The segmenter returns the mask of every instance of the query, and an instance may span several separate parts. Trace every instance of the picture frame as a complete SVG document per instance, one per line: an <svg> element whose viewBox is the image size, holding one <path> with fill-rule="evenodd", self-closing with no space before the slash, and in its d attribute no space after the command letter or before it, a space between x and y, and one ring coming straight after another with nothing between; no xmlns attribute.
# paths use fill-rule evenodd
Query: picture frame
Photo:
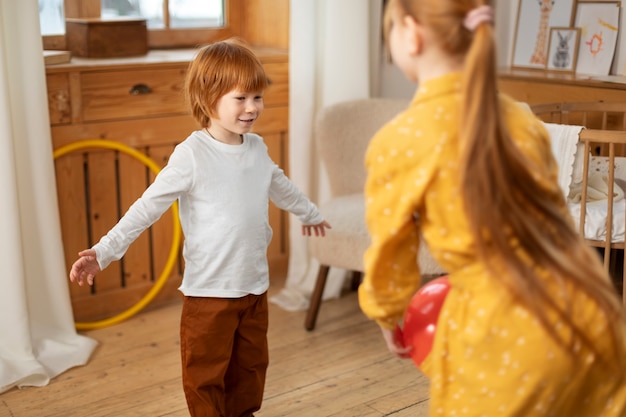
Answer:
<svg viewBox="0 0 626 417"><path fill-rule="evenodd" d="M580 36L581 32L580 28L562 27L552 27L550 30L548 53L548 57L545 68L550 71L571 72L575 72L578 56L578 52L580 44Z"/></svg>
<svg viewBox="0 0 626 417"><path fill-rule="evenodd" d="M578 61L576 67L576 72L581 74L606 76L610 73L620 32L620 15L621 1L577 0L574 26L581 28L581 35L579 43Z"/></svg>
<svg viewBox="0 0 626 417"><path fill-rule="evenodd" d="M550 27L573 27L575 12L575 0L519 0L511 63L511 68L520 68L546 70L549 35Z"/></svg>

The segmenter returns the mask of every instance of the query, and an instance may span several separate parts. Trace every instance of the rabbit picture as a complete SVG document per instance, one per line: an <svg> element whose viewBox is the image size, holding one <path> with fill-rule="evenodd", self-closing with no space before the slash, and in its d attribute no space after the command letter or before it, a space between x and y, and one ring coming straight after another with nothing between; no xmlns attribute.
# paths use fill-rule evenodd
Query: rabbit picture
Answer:
<svg viewBox="0 0 626 417"><path fill-rule="evenodd" d="M569 43L572 37L574 32L569 32L564 36L561 31L555 31L558 36L558 43L555 52L553 56L553 66L556 68L564 69L569 67L571 58L570 55L570 47Z"/></svg>

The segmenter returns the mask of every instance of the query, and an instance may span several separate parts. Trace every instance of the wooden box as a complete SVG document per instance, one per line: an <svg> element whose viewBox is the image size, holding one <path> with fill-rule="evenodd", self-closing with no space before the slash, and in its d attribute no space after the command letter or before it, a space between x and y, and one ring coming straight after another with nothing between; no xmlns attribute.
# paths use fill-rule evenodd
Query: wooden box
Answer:
<svg viewBox="0 0 626 417"><path fill-rule="evenodd" d="M131 18L102 19L96 18L80 19L66 18L66 34L68 46L74 56L94 58L124 57L144 55L148 52L147 39L147 25L145 19Z"/></svg>

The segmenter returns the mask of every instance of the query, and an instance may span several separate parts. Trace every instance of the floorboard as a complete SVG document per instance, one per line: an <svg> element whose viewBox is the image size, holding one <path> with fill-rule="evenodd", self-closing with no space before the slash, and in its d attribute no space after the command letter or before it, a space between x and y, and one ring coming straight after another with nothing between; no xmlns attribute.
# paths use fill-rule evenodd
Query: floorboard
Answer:
<svg viewBox="0 0 626 417"><path fill-rule="evenodd" d="M339 299L325 302L320 311L316 329L310 333L303 328L305 312L287 312L270 303L270 328L269 333L270 361L263 407L257 417L295 416L300 417L375 417L383 416L406 417L424 417L428 415L428 381L409 361L395 358L387 352L378 327L363 316L358 307L356 293L348 292ZM100 343L88 365L69 370L56 378L47 387L15 389L0 395L0 417L188 417L180 381L179 332L180 301L166 306L141 312L134 317L117 325L85 332ZM283 286L279 280L272 285L270 294Z"/></svg>

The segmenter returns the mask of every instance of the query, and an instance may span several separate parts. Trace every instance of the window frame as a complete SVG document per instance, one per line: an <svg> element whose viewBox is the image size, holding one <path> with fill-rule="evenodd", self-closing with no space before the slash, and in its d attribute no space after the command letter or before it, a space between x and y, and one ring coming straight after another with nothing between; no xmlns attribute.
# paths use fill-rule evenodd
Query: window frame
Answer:
<svg viewBox="0 0 626 417"><path fill-rule="evenodd" d="M234 36L242 36L242 4L243 0L224 0L225 26L221 28L207 29L149 29L147 39L149 49L163 49L181 47L191 47ZM98 18L101 14L101 0L64 0L64 10L66 18ZM54 36L42 36L44 50L67 50L66 35L56 35Z"/></svg>

